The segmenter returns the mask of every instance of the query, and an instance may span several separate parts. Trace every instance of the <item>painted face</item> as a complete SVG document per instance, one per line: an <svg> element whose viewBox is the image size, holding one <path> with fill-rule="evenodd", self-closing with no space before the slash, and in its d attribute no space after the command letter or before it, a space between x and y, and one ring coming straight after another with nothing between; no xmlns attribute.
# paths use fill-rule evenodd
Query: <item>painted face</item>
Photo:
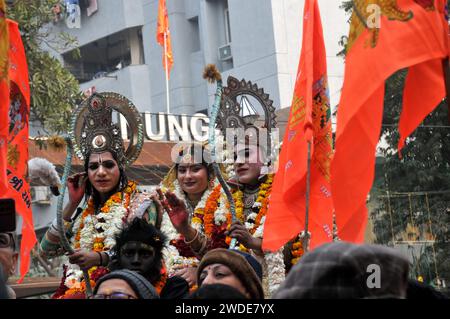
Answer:
<svg viewBox="0 0 450 319"><path fill-rule="evenodd" d="M261 160L261 151L259 147L254 145L238 145L236 151L236 161L234 165L235 170L240 183L245 184L254 185L258 183L262 168L263 164Z"/></svg>
<svg viewBox="0 0 450 319"><path fill-rule="evenodd" d="M207 189L208 185L208 177L207 168L201 164L179 163L177 170L177 179L183 191L189 194L202 194Z"/></svg>
<svg viewBox="0 0 450 319"><path fill-rule="evenodd" d="M251 297L237 276L231 271L229 267L222 264L215 263L217 264L212 264L205 267L202 271L200 275L199 281L199 286L203 285L214 284L222 284L230 286L236 289L248 297Z"/></svg>
<svg viewBox="0 0 450 319"><path fill-rule="evenodd" d="M153 264L155 260L155 251L153 247L147 244L140 242L130 241L121 247L119 260L123 268L135 271L145 276L145 274L149 272L149 270L153 268Z"/></svg>
<svg viewBox="0 0 450 319"><path fill-rule="evenodd" d="M120 172L118 164L110 152L104 152L102 153L95 153L90 155L88 166L88 174L89 180L94 188L101 193L108 193L115 189L119 182L120 176Z"/></svg>
<svg viewBox="0 0 450 319"><path fill-rule="evenodd" d="M138 296L126 281L122 279L115 278L111 279L105 281L101 283L94 298L95 299L103 299L107 298L114 299L138 299Z"/></svg>
<svg viewBox="0 0 450 319"><path fill-rule="evenodd" d="M17 264L18 257L18 253L14 251L13 247L10 245L13 245L13 239L11 234L7 233L0 233L0 263L2 266L5 278L9 278L9 276L13 275L15 271Z"/></svg>

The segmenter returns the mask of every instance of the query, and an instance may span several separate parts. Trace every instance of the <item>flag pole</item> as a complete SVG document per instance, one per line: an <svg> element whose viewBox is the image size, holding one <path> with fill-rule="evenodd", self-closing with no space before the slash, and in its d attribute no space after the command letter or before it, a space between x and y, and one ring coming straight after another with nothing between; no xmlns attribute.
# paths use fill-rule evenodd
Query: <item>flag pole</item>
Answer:
<svg viewBox="0 0 450 319"><path fill-rule="evenodd" d="M166 100L167 114L170 114L169 94L169 75L167 53L167 32L164 32L164 49L165 67L165 71L166 89Z"/></svg>
<svg viewBox="0 0 450 319"><path fill-rule="evenodd" d="M449 59L447 56L447 58L443 60L443 66L444 76L446 91L447 102L448 110L448 120L450 123L450 72L449 67L450 69L449 63Z"/></svg>
<svg viewBox="0 0 450 319"><path fill-rule="evenodd" d="M305 225L304 236L302 245L304 249L305 252L308 252L309 248L309 234L308 230L309 222L310 190L310 184L311 152L311 142L310 140L306 143L308 143L307 165L306 187L305 219Z"/></svg>

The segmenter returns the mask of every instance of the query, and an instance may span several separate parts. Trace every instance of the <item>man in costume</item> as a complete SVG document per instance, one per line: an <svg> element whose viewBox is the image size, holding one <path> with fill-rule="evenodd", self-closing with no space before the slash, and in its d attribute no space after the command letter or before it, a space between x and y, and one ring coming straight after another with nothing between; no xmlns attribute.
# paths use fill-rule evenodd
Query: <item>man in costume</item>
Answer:
<svg viewBox="0 0 450 319"><path fill-rule="evenodd" d="M64 226L67 236L75 250L69 257L70 266L66 266L60 289L55 293L54 298L83 294L86 288L82 270L88 270L92 286L103 275L108 272L107 266L109 261L111 248L115 245L115 237L121 230L123 222L132 220L136 217L145 219L148 223L159 224L159 219L150 195L138 192L136 183L127 179L124 169L136 160L141 150L143 141L143 126L139 113L133 104L123 96L113 93L96 93L81 104L74 114L70 135L75 152L84 163L84 172L76 174L68 178L69 201L63 211ZM65 252L61 244L60 231L55 220L41 242L41 252L48 257L61 255ZM112 122L112 110L123 113L133 131L129 146L125 152L119 126ZM84 206L78 208L82 201L85 196Z"/></svg>
<svg viewBox="0 0 450 319"><path fill-rule="evenodd" d="M138 273L148 280L156 289L162 299L177 299L186 297L189 292L189 286L186 280L178 276L174 276L168 277L167 271L163 260L162 251L165 246L166 239L165 235L154 226L139 218L135 218L116 238L116 244L113 249L112 259L108 267L112 271L122 269L126 269L134 271Z"/></svg>

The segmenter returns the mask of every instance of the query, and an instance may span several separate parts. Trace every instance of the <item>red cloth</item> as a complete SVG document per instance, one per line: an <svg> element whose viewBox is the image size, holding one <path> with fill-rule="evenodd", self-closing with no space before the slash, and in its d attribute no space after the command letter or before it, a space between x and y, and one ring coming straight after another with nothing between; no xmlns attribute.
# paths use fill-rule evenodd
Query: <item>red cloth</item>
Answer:
<svg viewBox="0 0 450 319"><path fill-rule="evenodd" d="M9 44L8 27L5 15L6 6L4 0L0 0L0 119L4 119L0 121L0 199L6 193L8 186L6 175L7 155L7 141L9 122L9 95L8 72L8 52Z"/></svg>
<svg viewBox="0 0 450 319"><path fill-rule="evenodd" d="M3 198L7 191L8 187L6 172L7 164L7 144L9 121L9 86L7 81L8 80L4 79L0 81L0 118L5 120L0 120L0 198Z"/></svg>
<svg viewBox="0 0 450 319"><path fill-rule="evenodd" d="M166 50L163 55L163 66L166 70L166 63L165 58L167 55L168 69L168 73L170 76L170 71L172 67L173 63L173 59L170 34L168 15L166 5L166 0L159 0L158 14L157 23L157 31L156 38L158 43L164 48L164 38L166 38Z"/></svg>
<svg viewBox="0 0 450 319"><path fill-rule="evenodd" d="M263 249L273 251L278 249L305 228L306 186L308 140L312 142L311 159L309 229L311 236L310 244L312 249L321 244L332 240L332 215L333 209L329 183L330 179L330 166L332 155L331 113L328 91L326 57L321 20L317 0L305 0L302 49L299 64L293 99L288 124L284 138L279 163L279 168L275 176L269 204L269 208L264 226Z"/></svg>
<svg viewBox="0 0 450 319"><path fill-rule="evenodd" d="M9 71L10 85L10 101L11 115L9 128L8 147L10 155L7 166L7 177L9 184L9 189L6 194L2 197L15 199L16 207L16 211L22 218L22 236L20 252L20 271L21 277L19 281L21 283L29 268L31 251L37 241L34 229L31 207L31 199L28 183L26 179L27 175L27 165L29 157L28 150L28 138L30 103L30 92L28 78L28 70L24 48L17 23L8 19L10 42L10 49L9 53L10 65Z"/></svg>
<svg viewBox="0 0 450 319"><path fill-rule="evenodd" d="M376 146L379 140L382 121L385 80L398 70L410 67L405 86L404 103L399 128L401 136L399 147L403 146L403 141L438 104L445 96L442 61L449 53L448 25L444 17L445 0L436 0L433 5L421 1L399 0L379 3L381 9L380 28L366 28L355 12L352 17L344 81L341 98L338 109L335 155L332 164L332 192L339 237L343 240L354 242L363 242L367 220L366 198L373 182ZM359 15L366 12L365 1L357 3Z"/></svg>

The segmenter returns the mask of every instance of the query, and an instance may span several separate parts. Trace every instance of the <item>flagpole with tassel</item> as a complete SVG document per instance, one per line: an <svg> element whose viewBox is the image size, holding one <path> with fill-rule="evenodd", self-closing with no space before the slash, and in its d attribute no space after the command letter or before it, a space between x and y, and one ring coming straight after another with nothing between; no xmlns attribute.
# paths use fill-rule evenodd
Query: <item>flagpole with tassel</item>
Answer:
<svg viewBox="0 0 450 319"><path fill-rule="evenodd" d="M167 39L168 33L166 32L164 32L164 48L165 66L165 70L166 90L166 100L167 114L170 114L169 92L169 76L167 52Z"/></svg>
<svg viewBox="0 0 450 319"><path fill-rule="evenodd" d="M203 74L203 78L207 80L211 84L215 82L217 86L216 91L214 103L211 107L210 111L209 134L208 142L211 149L211 160L214 171L216 176L224 191L230 206L230 211L232 219L232 223L237 221L236 212L236 208L235 203L228 185L224 179L216 158L216 151L215 126L218 115L220 108L221 103L223 86L222 85L222 78L220 73L214 64L210 64L205 67ZM237 244L236 238L232 238L229 247L231 249L235 249Z"/></svg>
<svg viewBox="0 0 450 319"><path fill-rule="evenodd" d="M310 197L310 178L311 168L310 170L311 164L311 140L308 141L307 163L306 189L305 212L305 227L304 231L305 232L300 235L302 243L303 248L305 252L308 252L309 248L309 242L310 236L308 231L309 223L309 219Z"/></svg>

